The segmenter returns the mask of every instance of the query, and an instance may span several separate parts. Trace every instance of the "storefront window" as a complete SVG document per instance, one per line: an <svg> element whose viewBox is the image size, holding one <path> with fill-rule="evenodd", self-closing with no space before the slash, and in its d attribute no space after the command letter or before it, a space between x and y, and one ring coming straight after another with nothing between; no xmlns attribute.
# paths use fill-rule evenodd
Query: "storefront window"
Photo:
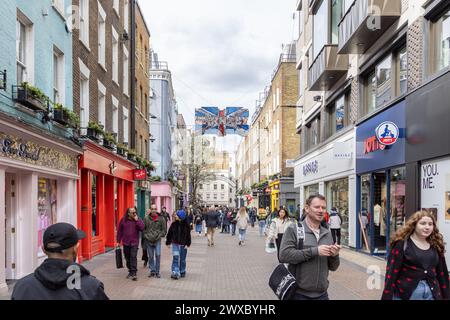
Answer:
<svg viewBox="0 0 450 320"><path fill-rule="evenodd" d="M99 234L99 230L97 210L97 177L96 175L92 175L92 187L91 191L92 209L92 235L94 236L98 236Z"/></svg>
<svg viewBox="0 0 450 320"><path fill-rule="evenodd" d="M387 193L386 174L383 170L382 172L373 173L374 177L374 196L373 218L374 228L373 232L374 249L373 253L376 254L385 253L386 251L387 224L386 205Z"/></svg>
<svg viewBox="0 0 450 320"><path fill-rule="evenodd" d="M371 215L370 194L370 175L362 175L361 178L361 211L359 216L359 220L361 233L361 238L363 245L362 247L365 252L370 252L370 245L369 232L370 228L369 221Z"/></svg>
<svg viewBox="0 0 450 320"><path fill-rule="evenodd" d="M342 218L341 231L341 244L348 246L349 242L349 210L348 187L348 179L347 178L333 181L327 183L326 187L327 207L328 212L330 212L331 208L335 208L338 212Z"/></svg>
<svg viewBox="0 0 450 320"><path fill-rule="evenodd" d="M396 169L391 170L391 184L390 197L391 209L390 222L390 236L391 240L394 237L397 230L404 226L405 222L405 211L404 204L405 206L406 184L406 170L403 166L402 168Z"/></svg>
<svg viewBox="0 0 450 320"><path fill-rule="evenodd" d="M43 239L43 235L46 229L52 224L56 223L57 211L57 184L56 180L52 180L43 178L39 178L38 181L38 257L42 257L46 254L42 251Z"/></svg>
<svg viewBox="0 0 450 320"><path fill-rule="evenodd" d="M306 186L304 191L304 203L306 206L306 201L310 195L317 194L319 193L319 184L313 184L315 185Z"/></svg>

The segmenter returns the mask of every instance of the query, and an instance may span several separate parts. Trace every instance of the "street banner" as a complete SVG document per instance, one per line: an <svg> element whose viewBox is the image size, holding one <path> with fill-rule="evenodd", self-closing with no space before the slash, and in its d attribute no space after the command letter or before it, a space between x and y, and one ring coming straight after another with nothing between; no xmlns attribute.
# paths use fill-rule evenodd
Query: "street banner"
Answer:
<svg viewBox="0 0 450 320"><path fill-rule="evenodd" d="M221 110L217 107L203 107L201 108L197 108L195 113L196 119L196 124L195 129L197 134L215 134L220 137L224 137L228 134L236 134L242 136L246 136L249 130L249 125L247 124L249 116L249 111L240 107L229 107Z"/></svg>

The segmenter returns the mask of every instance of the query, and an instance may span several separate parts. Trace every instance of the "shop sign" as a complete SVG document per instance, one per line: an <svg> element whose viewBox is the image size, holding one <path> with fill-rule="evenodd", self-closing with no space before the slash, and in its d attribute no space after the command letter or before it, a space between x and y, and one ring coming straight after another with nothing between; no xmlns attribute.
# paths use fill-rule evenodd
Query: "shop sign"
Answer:
<svg viewBox="0 0 450 320"><path fill-rule="evenodd" d="M143 169L135 169L133 172L133 177L135 181L144 180L147 178L146 171Z"/></svg>
<svg viewBox="0 0 450 320"><path fill-rule="evenodd" d="M376 136L379 143L385 146L390 146L396 143L399 137L399 130L398 126L394 123L390 121L386 121L382 123L376 128Z"/></svg>
<svg viewBox="0 0 450 320"><path fill-rule="evenodd" d="M376 136L372 136L364 141L364 153L367 154L374 152L378 150L385 150L386 148L386 146L382 144L378 141Z"/></svg>
<svg viewBox="0 0 450 320"><path fill-rule="evenodd" d="M8 135L0 131L0 157L4 157L24 162L30 164L68 172L76 175L78 171L78 160L76 156L71 156L48 147L38 145L32 142L26 142L17 137Z"/></svg>
<svg viewBox="0 0 450 320"><path fill-rule="evenodd" d="M340 159L352 159L353 155L353 151L349 151L348 143L346 142L335 142L333 148L333 157L335 160Z"/></svg>
<svg viewBox="0 0 450 320"><path fill-rule="evenodd" d="M319 170L318 165L318 161L316 160L314 161L313 161L304 165L303 168L303 176L306 176L310 174L317 174Z"/></svg>

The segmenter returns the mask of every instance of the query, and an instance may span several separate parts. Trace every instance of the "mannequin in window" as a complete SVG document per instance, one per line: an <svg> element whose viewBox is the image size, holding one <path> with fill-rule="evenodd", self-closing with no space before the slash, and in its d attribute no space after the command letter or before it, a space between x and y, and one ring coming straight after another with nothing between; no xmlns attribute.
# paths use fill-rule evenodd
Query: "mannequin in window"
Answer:
<svg viewBox="0 0 450 320"><path fill-rule="evenodd" d="M386 205L386 199L384 198L383 197L382 202L380 218L380 235L384 237L385 237L387 233L387 228Z"/></svg>

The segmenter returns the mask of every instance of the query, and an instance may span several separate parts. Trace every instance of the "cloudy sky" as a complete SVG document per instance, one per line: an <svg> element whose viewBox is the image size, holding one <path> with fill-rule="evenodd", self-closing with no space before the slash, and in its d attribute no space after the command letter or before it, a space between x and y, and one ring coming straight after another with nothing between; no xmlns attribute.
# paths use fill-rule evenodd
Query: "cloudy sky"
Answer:
<svg viewBox="0 0 450 320"><path fill-rule="evenodd" d="M174 88L179 108L187 124L193 126L195 108L206 106L217 106L222 109L228 106L236 106L248 108L252 116L258 95L270 82L270 77L277 63L282 44L291 42L295 36L293 17L297 0L168 0L164 1L148 0L138 0L151 32L151 46L158 55L160 61L167 61L172 74ZM240 140L236 135L221 139L218 148L231 151L235 150Z"/></svg>

